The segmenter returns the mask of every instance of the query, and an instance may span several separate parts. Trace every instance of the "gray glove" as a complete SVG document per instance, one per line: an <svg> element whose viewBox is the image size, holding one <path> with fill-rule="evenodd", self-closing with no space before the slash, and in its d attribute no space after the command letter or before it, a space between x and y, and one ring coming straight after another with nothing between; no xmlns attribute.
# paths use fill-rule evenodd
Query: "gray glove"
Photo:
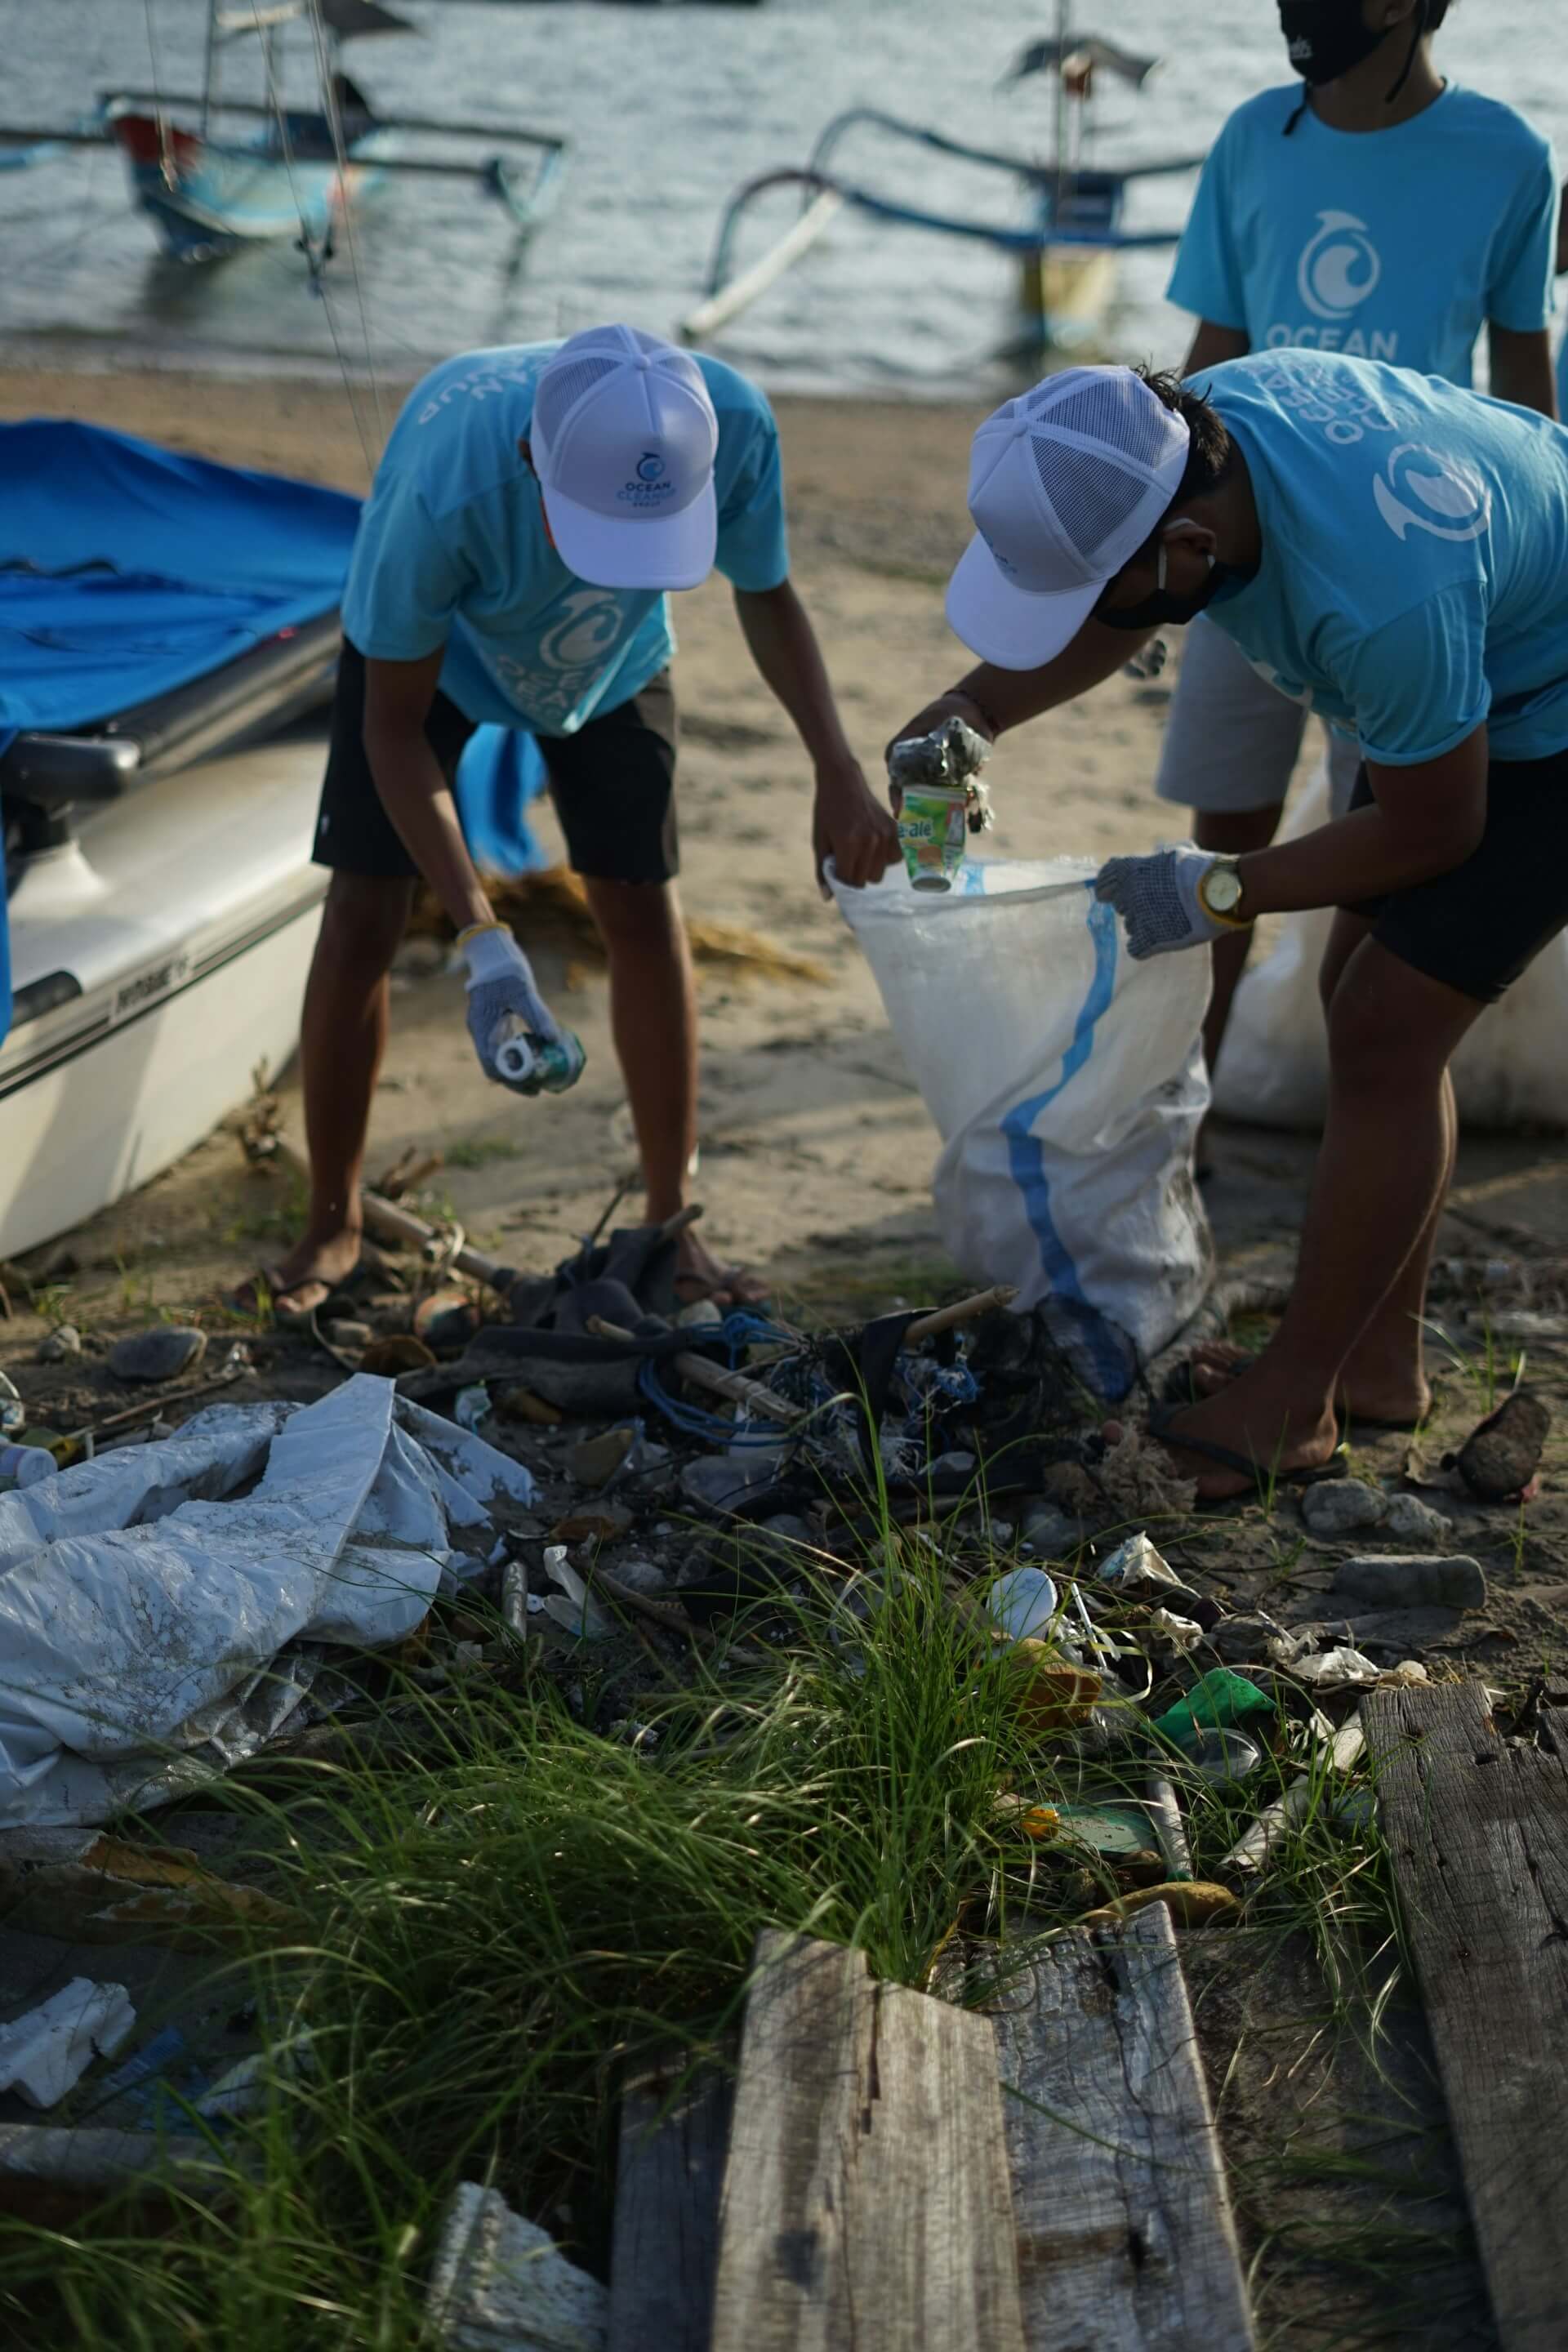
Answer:
<svg viewBox="0 0 1568 2352"><path fill-rule="evenodd" d="M1221 921L1208 915L1198 897L1199 885L1215 862L1212 853L1179 846L1143 856L1112 857L1101 866L1094 884L1096 898L1113 907L1125 921L1130 955L1137 961L1210 942L1247 923Z"/></svg>
<svg viewBox="0 0 1568 2352"><path fill-rule="evenodd" d="M583 1050L573 1034L560 1028L539 992L527 958L504 925L495 924L465 931L458 942L468 967L468 1026L485 1076L522 1095L561 1091L576 1081L584 1065Z"/></svg>

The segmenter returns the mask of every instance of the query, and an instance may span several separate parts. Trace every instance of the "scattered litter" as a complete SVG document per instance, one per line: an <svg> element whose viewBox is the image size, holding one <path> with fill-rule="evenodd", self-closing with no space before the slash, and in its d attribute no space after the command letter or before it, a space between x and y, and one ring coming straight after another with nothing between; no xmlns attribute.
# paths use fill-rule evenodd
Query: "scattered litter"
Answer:
<svg viewBox="0 0 1568 2352"><path fill-rule="evenodd" d="M1153 1721L1152 1729L1189 1754L1197 1746L1200 1727L1227 1729L1277 1715L1276 1702L1255 1684L1222 1666L1207 1671L1184 1696Z"/></svg>
<svg viewBox="0 0 1568 2352"><path fill-rule="evenodd" d="M615 1623L594 1599L585 1582L570 1565L564 1544L548 1546L543 1556L543 1572L560 1590L542 1596L542 1606L552 1621L574 1637L592 1640L605 1639L616 1631Z"/></svg>
<svg viewBox="0 0 1568 2352"><path fill-rule="evenodd" d="M1204 1638L1204 1628L1194 1621L1182 1617L1163 1606L1152 1612L1149 1622L1151 1629L1161 1637L1160 1647L1165 1653L1182 1656L1189 1654Z"/></svg>
<svg viewBox="0 0 1568 2352"><path fill-rule="evenodd" d="M1191 1851L1174 1789L1169 1780L1159 1774L1152 1774L1146 1782L1145 1798L1147 1811L1165 1862L1167 1880L1191 1880L1194 1874Z"/></svg>
<svg viewBox="0 0 1568 2352"><path fill-rule="evenodd" d="M1190 1515L1196 1503L1197 1480L1182 1476L1173 1469L1170 1455L1131 1420L1123 1424L1120 1439L1107 1449L1097 1472L1108 1508L1123 1519Z"/></svg>
<svg viewBox="0 0 1568 2352"><path fill-rule="evenodd" d="M37 1360L43 1363L53 1363L81 1356L83 1350L82 1338L78 1328L69 1323L63 1323L53 1329L42 1341L37 1352Z"/></svg>
<svg viewBox="0 0 1568 2352"><path fill-rule="evenodd" d="M192 1327L161 1326L119 1340L110 1348L107 1360L109 1371L116 1380L159 1383L177 1378L201 1361L207 1349L206 1334Z"/></svg>
<svg viewBox="0 0 1568 2352"><path fill-rule="evenodd" d="M528 1505L535 1491L527 1469L363 1374L311 1406L216 1407L195 1416L174 1438L79 1465L24 1492L0 1496L0 1822L82 1822L168 1798L210 1778L273 1738L307 1695L326 1644L369 1647L398 1642L424 1618L446 1572L459 1581L483 1569L498 1506ZM259 1484L241 1500L226 1499L259 1471ZM478 1557L461 1549L466 1533L478 1538Z"/></svg>
<svg viewBox="0 0 1568 2352"><path fill-rule="evenodd" d="M563 1517L551 1532L551 1543L563 1545L585 1541L610 1543L626 1535L631 1528L634 1514L625 1506L616 1502L604 1501L585 1506Z"/></svg>
<svg viewBox="0 0 1568 2352"><path fill-rule="evenodd" d="M17 1390L7 1375L0 1371L0 1438L11 1437L26 1426L27 1419L26 1407Z"/></svg>
<svg viewBox="0 0 1568 2352"><path fill-rule="evenodd" d="M0 1482L8 1482L17 1489L26 1488L57 1475L58 1466L52 1454L40 1446L0 1442Z"/></svg>
<svg viewBox="0 0 1568 2352"><path fill-rule="evenodd" d="M1538 1469L1552 1420L1545 1404L1530 1390L1520 1389L1510 1395L1501 1407L1481 1423L1453 1459L1470 1491L1485 1501L1507 1501L1520 1496L1530 1485Z"/></svg>
<svg viewBox="0 0 1568 2352"><path fill-rule="evenodd" d="M1243 1780L1258 1769L1262 1760L1262 1750L1247 1734L1231 1727L1199 1727L1185 1751L1187 1764L1204 1780L1215 1787L1230 1787Z"/></svg>
<svg viewBox="0 0 1568 2352"><path fill-rule="evenodd" d="M1426 1667L1419 1661L1409 1659L1384 1672L1380 1679L1384 1687L1410 1687L1426 1685L1430 1679Z"/></svg>
<svg viewBox="0 0 1568 2352"><path fill-rule="evenodd" d="M1374 1687L1381 1679L1381 1669L1362 1652L1351 1646L1337 1646L1327 1651L1291 1658L1289 1671L1319 1695L1348 1690L1363 1690Z"/></svg>
<svg viewBox="0 0 1568 2352"><path fill-rule="evenodd" d="M1059 1603L1057 1585L1043 1570L1034 1568L1020 1568L995 1580L989 1588L985 1601L990 1614L1014 1642L1044 1636L1058 1613Z"/></svg>
<svg viewBox="0 0 1568 2352"><path fill-rule="evenodd" d="M1037 1736L1075 1729L1088 1723L1105 1685L1100 1673L1064 1661L1043 1643L1027 1635L1015 1643L1017 1652L1027 1660L1033 1669L1018 1703L1018 1720L1025 1729Z"/></svg>
<svg viewBox="0 0 1568 2352"><path fill-rule="evenodd" d="M547 2232L514 2213L497 2190L465 2182L455 2192L442 2226L426 2294L430 2324L447 2352L604 2352L608 2328L608 2290L564 2258Z"/></svg>
<svg viewBox="0 0 1568 2352"><path fill-rule="evenodd" d="M70 2090L96 2058L113 2055L124 2043L135 2025L135 2012L124 1987L78 1977L32 2011L0 2027L0 2090L15 2090L33 2106L41 2110L55 2105Z"/></svg>
<svg viewBox="0 0 1568 2352"><path fill-rule="evenodd" d="M1215 1627L1210 1637L1212 1647L1224 1663L1233 1665L1263 1663L1276 1656L1273 1645L1282 1636L1283 1629L1268 1612L1261 1612L1226 1616Z"/></svg>
<svg viewBox="0 0 1568 2352"><path fill-rule="evenodd" d="M1124 1864L1146 1854L1161 1855L1162 1848L1155 1823L1147 1809L1138 1803L1110 1799L1063 1804L1054 1809L1055 1833L1069 1839L1114 1864ZM1044 1833L1025 1822L1030 1834L1039 1838Z"/></svg>
<svg viewBox="0 0 1568 2352"><path fill-rule="evenodd" d="M454 1401L452 1416L460 1426L473 1433L489 1415L490 1406L488 1390L482 1386L474 1385L459 1390Z"/></svg>
<svg viewBox="0 0 1568 2352"><path fill-rule="evenodd" d="M1120 1544L1096 1569L1098 1581L1119 1590L1130 1598L1168 1601L1172 1594L1184 1590L1181 1580L1146 1535L1141 1532Z"/></svg>
<svg viewBox="0 0 1568 2352"><path fill-rule="evenodd" d="M1384 1609L1417 1608L1479 1609L1486 1605L1488 1587L1484 1570L1474 1558L1462 1555L1374 1555L1353 1558L1340 1564L1334 1575L1334 1591Z"/></svg>
<svg viewBox="0 0 1568 2352"><path fill-rule="evenodd" d="M1089 1928L1113 1927L1140 1912L1159 1904L1169 1910L1174 1926L1201 1927L1235 1914L1241 1907L1235 1893L1216 1884L1198 1881L1178 1881L1134 1890L1083 1915L1077 1924Z"/></svg>
<svg viewBox="0 0 1568 2352"><path fill-rule="evenodd" d="M1306 1818L1323 1791L1321 1780L1304 1776L1296 1780L1281 1798L1269 1806L1223 1859L1221 1868L1245 1874L1261 1869L1285 1832ZM1347 1773L1362 1757L1365 1743L1358 1714L1354 1714L1329 1740L1321 1760L1325 1772Z"/></svg>
<svg viewBox="0 0 1568 2352"><path fill-rule="evenodd" d="M555 1426L561 1424L564 1417L559 1407L536 1395L525 1387L515 1386L501 1392L496 1400L495 1411L505 1420L539 1426Z"/></svg>
<svg viewBox="0 0 1568 2352"><path fill-rule="evenodd" d="M578 1484L594 1489L605 1486L626 1464L637 1442L638 1432L635 1426L610 1429L576 1441L566 1452L565 1467L568 1475Z"/></svg>

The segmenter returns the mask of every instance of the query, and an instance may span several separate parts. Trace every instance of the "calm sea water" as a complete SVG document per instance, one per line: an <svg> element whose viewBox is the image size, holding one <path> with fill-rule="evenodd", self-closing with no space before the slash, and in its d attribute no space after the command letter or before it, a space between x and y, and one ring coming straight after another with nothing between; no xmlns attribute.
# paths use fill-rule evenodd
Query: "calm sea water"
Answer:
<svg viewBox="0 0 1568 2352"><path fill-rule="evenodd" d="M465 184L410 176L394 184L359 216L356 272L340 252L325 298L311 291L299 254L277 249L194 270L158 260L148 224L130 207L118 154L89 150L28 172L0 172L0 329L12 351L39 338L109 362L129 347L185 365L335 364L334 350L399 374L468 345L568 332L614 314L668 331L700 292L721 209L738 182L772 167L803 163L822 125L844 107L871 104L978 144L1041 156L1050 146L1051 84L1043 77L1000 86L1020 46L1051 28L1051 0L991 0L970 11L945 0L768 0L761 8L479 5L479 0L395 0L422 35L351 44L348 66L385 111L534 123L564 131L573 143L559 211L520 270L501 208ZM989 247L842 215L825 240L713 346L775 387L909 394L987 391L1005 380L994 355L1011 326L1013 264ZM1106 162L1201 153L1235 102L1286 75L1273 0L1210 0L1199 9L1159 0L1086 0L1078 13L1131 48L1165 54L1165 68L1139 96L1115 87L1099 102L1091 156ZM0 0L0 111L8 121L69 122L105 85L198 88L206 0ZM1568 152L1568 46L1561 38L1561 0L1458 0L1438 52L1449 74L1521 106ZM840 169L904 201L1010 223L1024 217L1013 182L866 134L841 152ZM1163 299L1168 252L1125 257L1108 343L1121 356L1180 357L1188 326ZM1194 184L1191 173L1134 186L1128 225L1178 227ZM784 230L798 200L784 193L755 216L747 258ZM236 51L228 70L235 95L258 96L257 65ZM291 92L307 95L306 43L297 33Z"/></svg>

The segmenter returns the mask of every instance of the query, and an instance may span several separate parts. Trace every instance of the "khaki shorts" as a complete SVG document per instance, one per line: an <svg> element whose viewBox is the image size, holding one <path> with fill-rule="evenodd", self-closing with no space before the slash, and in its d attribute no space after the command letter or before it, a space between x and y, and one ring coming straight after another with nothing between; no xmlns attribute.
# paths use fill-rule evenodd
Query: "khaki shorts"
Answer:
<svg viewBox="0 0 1568 2352"><path fill-rule="evenodd" d="M1179 678L1168 719L1154 788L1159 798L1207 814L1242 814L1281 805L1297 762L1308 711L1258 676L1233 640L1213 623L1201 616L1187 628ZM1358 745L1326 730L1332 815L1346 813L1361 761Z"/></svg>

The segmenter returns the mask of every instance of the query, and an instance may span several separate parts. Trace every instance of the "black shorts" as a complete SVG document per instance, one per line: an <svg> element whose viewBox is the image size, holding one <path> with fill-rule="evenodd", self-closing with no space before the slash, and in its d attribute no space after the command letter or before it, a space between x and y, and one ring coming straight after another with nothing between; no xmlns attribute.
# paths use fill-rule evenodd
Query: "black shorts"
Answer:
<svg viewBox="0 0 1568 2352"><path fill-rule="evenodd" d="M589 720L573 736L538 738L573 870L589 878L644 883L672 879L679 866L674 796L678 731L675 699L667 669L626 702ZM365 658L345 638L338 672L329 756L312 853L315 863L346 873L378 877L413 877L417 871L383 805L363 743ZM426 735L449 786L476 723L438 690L426 721Z"/></svg>
<svg viewBox="0 0 1568 2352"><path fill-rule="evenodd" d="M1568 923L1568 751L1535 761L1492 761L1489 768L1486 825L1479 845L1460 866L1423 884L1351 905L1344 910L1372 923L1372 936L1380 945L1419 971L1480 1003L1493 1003ZM1363 763L1350 803L1351 810L1370 805L1375 798Z"/></svg>

